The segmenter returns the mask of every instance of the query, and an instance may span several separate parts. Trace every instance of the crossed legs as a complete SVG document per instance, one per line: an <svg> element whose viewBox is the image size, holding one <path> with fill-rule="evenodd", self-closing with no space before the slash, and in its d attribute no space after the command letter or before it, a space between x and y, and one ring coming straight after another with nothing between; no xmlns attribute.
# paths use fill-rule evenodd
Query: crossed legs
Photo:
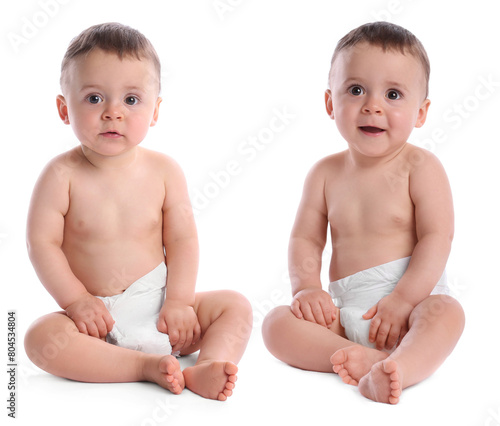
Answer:
<svg viewBox="0 0 500 426"><path fill-rule="evenodd" d="M445 360L452 351L461 336L465 322L465 318L463 310L459 303L451 297L444 295L435 295L427 298L414 309L409 320L409 331L394 352L369 368L358 361L361 353L373 350L358 345L338 351L331 358L334 371L342 375L344 382L357 385L360 392L366 397L378 402L382 402L394 404L398 403L403 389L418 383L432 375Z"/></svg>
<svg viewBox="0 0 500 426"><path fill-rule="evenodd" d="M409 331L398 347L391 355L353 343L346 339L342 326L336 321L329 329L313 323L297 319L287 306L278 307L269 313L263 324L263 335L265 344L271 353L279 359L293 366L308 370L328 372L332 370L340 376L345 383L358 386L359 391L366 397L376 401L396 404L403 389L419 382L430 376L444 361L454 348L463 330L465 320L462 308L456 300L448 296L436 295L426 299L415 308L409 319Z"/></svg>
<svg viewBox="0 0 500 426"><path fill-rule="evenodd" d="M267 348L275 357L288 364L301 369L324 372L332 372L332 366L330 359L331 355L338 350L354 344L346 338L343 328L340 323L340 316L337 311L337 318L329 328L296 317L291 311L289 306L279 306L271 311L266 317L262 326L263 339Z"/></svg>
<svg viewBox="0 0 500 426"><path fill-rule="evenodd" d="M229 291L197 293L195 307L202 330L202 338L198 344L181 353L190 353L200 350L199 357L195 366L187 368L182 372L177 359L170 355L148 354L115 346L96 338L79 333L72 320L62 312L49 314L34 322L26 333L25 346L27 354L36 365L49 373L74 380L86 382L124 382L147 381L154 382L177 395L185 387L207 398L224 400L231 395L236 380L237 364L242 356L249 338L252 326L251 308L247 300L237 293Z"/></svg>

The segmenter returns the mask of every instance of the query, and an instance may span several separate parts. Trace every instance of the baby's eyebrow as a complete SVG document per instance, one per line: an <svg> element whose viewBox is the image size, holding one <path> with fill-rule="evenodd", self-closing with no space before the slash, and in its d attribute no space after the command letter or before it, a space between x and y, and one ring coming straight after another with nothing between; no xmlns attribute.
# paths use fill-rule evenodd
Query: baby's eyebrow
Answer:
<svg viewBox="0 0 500 426"><path fill-rule="evenodd" d="M388 81L386 84L391 87L396 87L401 89L404 91L408 91L408 89L406 85L400 82L392 81Z"/></svg>
<svg viewBox="0 0 500 426"><path fill-rule="evenodd" d="M142 93L146 91L143 87L137 86L127 86L126 88L125 86L125 91L134 92L142 92Z"/></svg>
<svg viewBox="0 0 500 426"><path fill-rule="evenodd" d="M104 91L107 89L106 86L104 86L97 84L85 84L80 88L80 92L90 91L93 90L100 91ZM124 92L126 92L145 93L147 91L142 87L134 85L130 85L132 86L125 86L123 89Z"/></svg>
<svg viewBox="0 0 500 426"><path fill-rule="evenodd" d="M99 90L102 88L98 85L90 84L86 84L79 88L80 91L87 91L92 89Z"/></svg>
<svg viewBox="0 0 500 426"><path fill-rule="evenodd" d="M355 77L349 77L344 81L344 85L356 83L361 84L363 81L363 79Z"/></svg>

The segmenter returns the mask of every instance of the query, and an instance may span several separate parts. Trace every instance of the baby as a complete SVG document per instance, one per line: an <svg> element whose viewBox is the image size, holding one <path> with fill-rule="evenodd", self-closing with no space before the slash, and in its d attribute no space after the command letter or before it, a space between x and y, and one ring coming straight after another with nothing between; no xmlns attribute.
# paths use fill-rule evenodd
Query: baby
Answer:
<svg viewBox="0 0 500 426"><path fill-rule="evenodd" d="M157 123L160 104L160 62L152 45L140 32L120 24L110 23L94 26L84 31L70 43L62 64L61 81L62 95L57 96L57 108L63 123L71 125L80 145L52 160L42 173L34 189L28 217L27 242L30 258L42 283L63 310L40 318L29 329L25 338L26 351L31 360L42 369L55 375L83 382L117 382L152 381L178 395L185 387L206 398L225 400L232 394L236 379L237 364L244 352L252 326L251 306L243 296L231 291L195 292L198 263L198 239L185 179L180 167L168 156L139 147L150 127ZM181 371L180 364L171 353L185 355L200 350L196 364Z"/></svg>
<svg viewBox="0 0 500 426"><path fill-rule="evenodd" d="M348 145L348 149L320 160L308 174L289 244L289 266L293 297L291 307L278 307L269 313L263 325L264 342L272 354L290 365L309 370L337 373L345 383L357 386L362 395L375 401L397 404L403 389L427 378L441 365L457 343L464 326L464 313L459 303L448 295L445 268L454 232L451 190L443 167L434 155L406 142L412 129L424 125L430 103L427 98L430 67L425 49L412 33L396 25L380 22L364 25L352 31L340 40L333 55L328 88L325 94L326 110ZM322 252L326 243L328 225L331 233L332 249L329 292L322 290L320 278Z"/></svg>

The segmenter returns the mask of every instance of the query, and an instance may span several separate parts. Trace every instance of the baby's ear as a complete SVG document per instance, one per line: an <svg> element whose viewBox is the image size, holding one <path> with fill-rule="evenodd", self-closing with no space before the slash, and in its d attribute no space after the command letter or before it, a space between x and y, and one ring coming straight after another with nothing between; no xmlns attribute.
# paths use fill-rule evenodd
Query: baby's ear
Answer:
<svg viewBox="0 0 500 426"><path fill-rule="evenodd" d="M428 110L431 102L429 99L425 99L420 108L418 112L417 119L415 126L417 128L419 128L423 126L426 120Z"/></svg>
<svg viewBox="0 0 500 426"><path fill-rule="evenodd" d="M155 105L155 109L153 115L152 122L151 120L150 127L151 127L155 126L158 120L159 112L159 107L162 101L162 99L163 98L159 97L158 98Z"/></svg>
<svg viewBox="0 0 500 426"><path fill-rule="evenodd" d="M325 104L327 112L331 119L334 119L333 109L332 96L330 88L325 91Z"/></svg>
<svg viewBox="0 0 500 426"><path fill-rule="evenodd" d="M56 99L57 107L59 115L64 124L70 124L67 104L65 99L63 95L58 95Z"/></svg>

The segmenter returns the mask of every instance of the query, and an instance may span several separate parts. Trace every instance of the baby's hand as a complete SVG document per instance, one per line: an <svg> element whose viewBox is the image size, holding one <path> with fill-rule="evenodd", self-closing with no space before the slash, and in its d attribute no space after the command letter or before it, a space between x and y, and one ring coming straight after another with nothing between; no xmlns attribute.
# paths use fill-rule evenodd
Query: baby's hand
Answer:
<svg viewBox="0 0 500 426"><path fill-rule="evenodd" d="M336 317L336 308L330 295L322 289L316 288L307 288L300 291L295 295L291 304L291 310L297 318L306 320L323 326L328 327L332 324Z"/></svg>
<svg viewBox="0 0 500 426"><path fill-rule="evenodd" d="M85 293L65 309L67 316L73 320L80 333L103 339L113 328L114 320L102 301L89 293Z"/></svg>
<svg viewBox="0 0 500 426"><path fill-rule="evenodd" d="M169 301L166 300L160 312L157 328L161 332L169 335L170 343L172 347L172 352L179 351L198 342L201 335L201 328L196 314L192 306Z"/></svg>
<svg viewBox="0 0 500 426"><path fill-rule="evenodd" d="M393 348L396 343L400 342L408 331L408 323L410 315L414 307L409 303L393 293L383 298L375 305L366 312L363 316L364 320L372 319L369 331L369 341L376 344L376 349L381 350L385 348L389 350Z"/></svg>

